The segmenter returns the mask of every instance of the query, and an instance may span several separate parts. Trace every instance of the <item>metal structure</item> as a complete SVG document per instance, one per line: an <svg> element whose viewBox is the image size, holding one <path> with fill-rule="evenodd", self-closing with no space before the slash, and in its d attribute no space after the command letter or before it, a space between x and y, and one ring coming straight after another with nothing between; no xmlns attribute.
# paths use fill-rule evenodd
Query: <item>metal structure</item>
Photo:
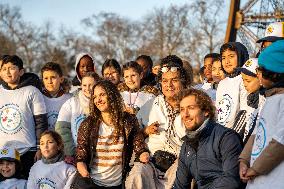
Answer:
<svg viewBox="0 0 284 189"><path fill-rule="evenodd" d="M258 44L255 43L257 39L263 37L265 29L267 25L273 22L280 21L284 21L284 0L249 0L242 4L241 5L241 0L231 0L230 6L230 10L228 20L226 33L225 42L236 41L237 36L248 49L251 54L255 54L259 48Z"/></svg>

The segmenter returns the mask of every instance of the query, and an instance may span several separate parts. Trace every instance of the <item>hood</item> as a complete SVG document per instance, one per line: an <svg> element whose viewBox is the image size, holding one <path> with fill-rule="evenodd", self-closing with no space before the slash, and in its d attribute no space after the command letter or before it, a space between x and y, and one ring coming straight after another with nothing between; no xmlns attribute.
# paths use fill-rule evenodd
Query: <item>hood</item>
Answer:
<svg viewBox="0 0 284 189"><path fill-rule="evenodd" d="M75 67L76 76L77 80L79 80L80 83L81 81L81 77L79 75L78 70L78 66L81 59L85 56L89 56L93 61L94 64L94 60L92 56L88 53L79 53L76 58ZM74 77L73 81L75 79Z"/></svg>
<svg viewBox="0 0 284 189"><path fill-rule="evenodd" d="M39 77L36 74L32 73L24 73L20 79L19 85L14 89L18 89L26 86L33 86L37 88L41 91L42 91L42 84ZM8 85L7 83L2 80L0 81L2 85L5 89L7 89L11 90L11 89Z"/></svg>
<svg viewBox="0 0 284 189"><path fill-rule="evenodd" d="M244 64L249 58L249 54L247 49L242 43L238 42L230 42L226 43L229 44L234 47L235 47L235 48L237 52L237 56L239 57L237 57L238 63L237 67L242 67ZM233 74L230 74L234 77L240 74L238 70L236 68ZM224 71L223 67L222 65L222 68Z"/></svg>

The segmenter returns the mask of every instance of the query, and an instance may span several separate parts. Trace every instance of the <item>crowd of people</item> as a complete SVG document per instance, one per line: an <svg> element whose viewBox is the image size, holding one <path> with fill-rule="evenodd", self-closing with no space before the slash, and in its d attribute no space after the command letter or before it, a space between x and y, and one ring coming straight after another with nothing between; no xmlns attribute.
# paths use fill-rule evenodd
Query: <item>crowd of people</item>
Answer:
<svg viewBox="0 0 284 189"><path fill-rule="evenodd" d="M265 36L257 41L262 48L255 57L250 58L246 47L241 42L229 42L222 45L219 53L211 53L204 56L204 65L199 72L202 83L198 84L193 83L193 71L189 63L175 55L169 55L154 63L149 55L140 55L135 59L123 64L114 59L107 59L102 66L101 73L97 72L95 62L90 53L81 53L77 55L75 63L76 76L69 82L58 63L48 62L42 66L40 76L33 73L25 73L23 60L16 55L2 55L0 64L0 189L118 189L236 189L265 189L269 187L275 189L284 189L284 21L268 25Z"/></svg>

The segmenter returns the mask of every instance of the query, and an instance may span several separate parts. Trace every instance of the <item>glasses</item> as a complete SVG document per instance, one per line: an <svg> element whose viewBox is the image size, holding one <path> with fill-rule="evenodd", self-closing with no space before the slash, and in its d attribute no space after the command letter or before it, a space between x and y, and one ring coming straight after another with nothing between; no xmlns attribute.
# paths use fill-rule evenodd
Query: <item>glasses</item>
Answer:
<svg viewBox="0 0 284 189"><path fill-rule="evenodd" d="M161 72L164 73L168 72L169 71L173 72L177 72L179 68L180 67L167 67L165 66L161 68Z"/></svg>

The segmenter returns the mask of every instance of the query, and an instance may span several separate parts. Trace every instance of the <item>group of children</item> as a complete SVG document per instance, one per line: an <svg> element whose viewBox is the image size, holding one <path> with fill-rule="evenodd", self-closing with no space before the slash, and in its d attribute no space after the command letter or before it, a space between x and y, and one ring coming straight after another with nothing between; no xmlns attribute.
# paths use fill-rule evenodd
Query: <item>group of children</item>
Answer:
<svg viewBox="0 0 284 189"><path fill-rule="evenodd" d="M205 57L202 73L205 79L202 85L194 86L205 91L214 100L217 111L217 119L218 123L234 130L239 133L244 142L245 146L240 158L240 177L244 182L248 182L247 188L283 188L284 185L282 181L276 179L281 177L284 171L283 166L284 154L282 153L284 148L283 133L283 113L284 107L282 107L284 75L283 69L284 63L284 22L277 22L269 25L266 30L265 37L256 42L261 43L261 49L255 58L250 58L245 46L238 42L230 42L223 45L220 49L220 55L210 54ZM217 62L212 56L219 56L220 61ZM216 70L220 72L216 80ZM214 88L217 83L218 87Z"/></svg>
<svg viewBox="0 0 284 189"><path fill-rule="evenodd" d="M115 59L108 59L102 66L101 77L97 74L92 56L86 53L82 53L77 56L75 67L76 75L72 82L71 91L66 84L66 80L59 64L52 62L46 63L41 70L41 79L35 74L25 73L22 60L17 55L6 55L1 58L0 103L0 188L70 188L77 171L74 165L75 159L75 150L78 144L77 139L78 131L81 124L90 113L90 103L94 86L102 80L107 79L117 87L124 102L124 111L135 115L148 101L152 101L160 93L158 84L156 79L161 71L160 64L154 64L149 56L143 55L121 66ZM249 55L245 46L238 42L231 42L221 45L220 54L212 53L205 56L204 61L204 66L201 72L203 83L193 87L206 91L215 104L218 123L235 130L243 139L245 146L240 158L240 176L243 181L248 183L248 188L265 188L269 186L280 188L284 186L281 180L275 181L273 179L284 173L283 165L284 149L283 105L284 61L284 23L272 23L267 29L265 37L259 41L262 47L258 57L249 59ZM122 76L124 82L119 81Z"/></svg>

